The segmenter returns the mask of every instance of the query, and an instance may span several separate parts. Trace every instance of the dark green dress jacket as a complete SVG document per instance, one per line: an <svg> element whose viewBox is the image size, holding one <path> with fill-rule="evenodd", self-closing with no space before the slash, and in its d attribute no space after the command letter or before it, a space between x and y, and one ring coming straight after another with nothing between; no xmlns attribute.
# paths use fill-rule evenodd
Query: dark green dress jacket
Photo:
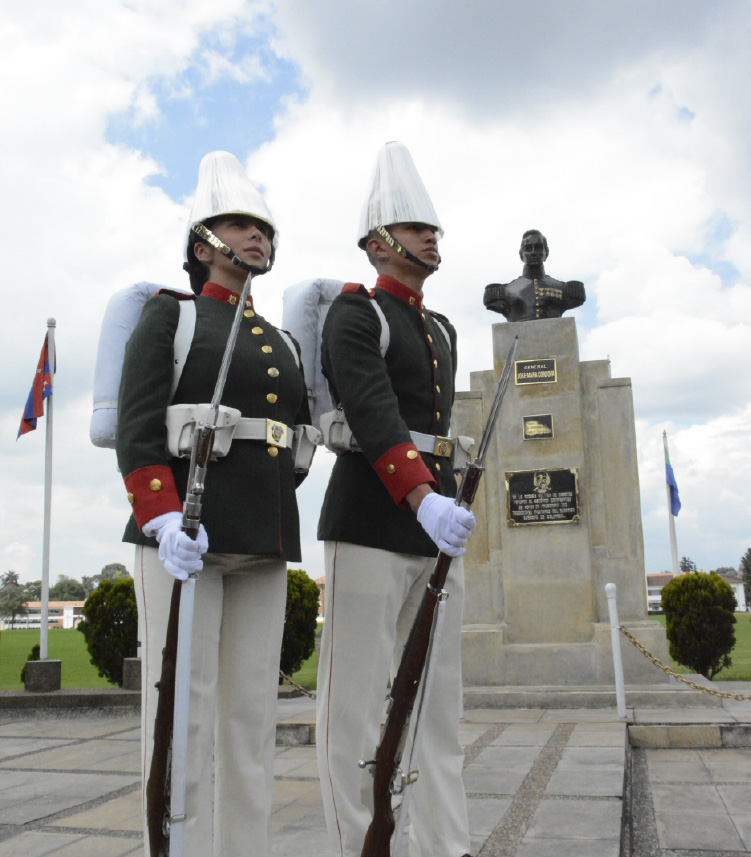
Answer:
<svg viewBox="0 0 751 857"><path fill-rule="evenodd" d="M170 294L160 294L147 301L138 324L127 346L121 383L116 447L118 460L134 512L126 528L124 542L157 545L142 534L140 527L157 515L182 508L190 460L171 458L166 450L165 416L173 375L173 343L179 316L178 300ZM300 561L299 519L295 494L296 482L291 452L256 441L234 441L227 456L209 464L201 518L209 538L209 553L277 556L288 561ZM310 422L304 379L288 345L271 323L254 313L250 304L243 317L221 404L239 409L244 417L267 417L291 425ZM210 282L196 301L196 323L193 341L172 403L210 403L235 310L230 292Z"/></svg>
<svg viewBox="0 0 751 857"><path fill-rule="evenodd" d="M446 496L456 496L456 483L449 459L415 451L409 431L448 436L456 369L456 332L447 320L424 308L420 297L393 278L380 276L373 291L349 283L331 305L324 324L322 344L322 364L335 401L342 404L349 425L362 451L339 454L327 489L318 528L318 539L339 541L419 556L436 556L439 552L403 499L411 489L426 481ZM390 341L384 357L380 350L381 324L371 302L376 301L388 320ZM440 318L449 340L436 322Z"/></svg>

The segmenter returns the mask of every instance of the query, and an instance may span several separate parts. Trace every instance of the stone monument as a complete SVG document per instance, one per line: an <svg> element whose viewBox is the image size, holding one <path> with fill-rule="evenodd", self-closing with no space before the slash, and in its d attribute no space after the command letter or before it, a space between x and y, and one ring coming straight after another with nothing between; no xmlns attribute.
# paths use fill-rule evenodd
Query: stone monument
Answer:
<svg viewBox="0 0 751 857"><path fill-rule="evenodd" d="M580 362L574 318L556 318L497 324L492 326L494 369L471 374L471 391L456 393L452 433L480 437L502 368L514 336L518 336L517 354L475 505L478 523L465 558L466 594L462 644L465 688L612 686L614 678L605 584L616 583L619 618L651 652L667 663L666 636L661 624L648 619L634 419L630 378L611 378L609 360ZM626 684L666 683L665 675L622 638Z"/></svg>

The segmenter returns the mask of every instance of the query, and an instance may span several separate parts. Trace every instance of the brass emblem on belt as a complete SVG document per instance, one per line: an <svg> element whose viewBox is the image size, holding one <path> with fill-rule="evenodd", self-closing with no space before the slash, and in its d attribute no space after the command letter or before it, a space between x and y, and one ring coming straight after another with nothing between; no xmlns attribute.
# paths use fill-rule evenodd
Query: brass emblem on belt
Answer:
<svg viewBox="0 0 751 857"><path fill-rule="evenodd" d="M449 437L436 436L433 454L440 457L450 457L453 449L453 439Z"/></svg>
<svg viewBox="0 0 751 857"><path fill-rule="evenodd" d="M278 447L287 447L287 426L283 423L267 419L266 421L267 425L266 442L271 445Z"/></svg>

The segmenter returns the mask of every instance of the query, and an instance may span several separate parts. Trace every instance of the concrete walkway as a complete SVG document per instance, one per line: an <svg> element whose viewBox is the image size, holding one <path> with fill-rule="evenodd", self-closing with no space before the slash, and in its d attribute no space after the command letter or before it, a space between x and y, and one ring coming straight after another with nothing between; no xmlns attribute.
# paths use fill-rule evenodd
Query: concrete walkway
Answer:
<svg viewBox="0 0 751 857"><path fill-rule="evenodd" d="M724 701L721 707L629 710L627 724L612 710L473 709L466 712L461 735L466 752L465 777L469 801L473 854L484 857L710 857L751 853L751 702ZM0 857L119 857L142 854L138 765L138 716L134 714L49 717L4 711L0 720ZM280 701L273 828L275 857L334 857L328 849L317 778L312 701L303 698ZM720 686L733 692L750 693L751 684L729 683Z"/></svg>

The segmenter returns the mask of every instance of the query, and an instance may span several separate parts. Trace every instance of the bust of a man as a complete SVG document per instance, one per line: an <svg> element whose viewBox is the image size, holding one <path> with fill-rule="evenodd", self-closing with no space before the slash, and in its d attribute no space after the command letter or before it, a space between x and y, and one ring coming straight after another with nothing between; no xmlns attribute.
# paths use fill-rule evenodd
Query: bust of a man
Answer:
<svg viewBox="0 0 751 857"><path fill-rule="evenodd" d="M549 252L546 237L537 230L529 230L523 234L519 254L524 264L522 276L507 284L490 284L485 288L483 301L486 308L501 313L511 322L560 317L565 311L582 305L586 298L584 286L580 281L561 282L545 274L544 264Z"/></svg>

